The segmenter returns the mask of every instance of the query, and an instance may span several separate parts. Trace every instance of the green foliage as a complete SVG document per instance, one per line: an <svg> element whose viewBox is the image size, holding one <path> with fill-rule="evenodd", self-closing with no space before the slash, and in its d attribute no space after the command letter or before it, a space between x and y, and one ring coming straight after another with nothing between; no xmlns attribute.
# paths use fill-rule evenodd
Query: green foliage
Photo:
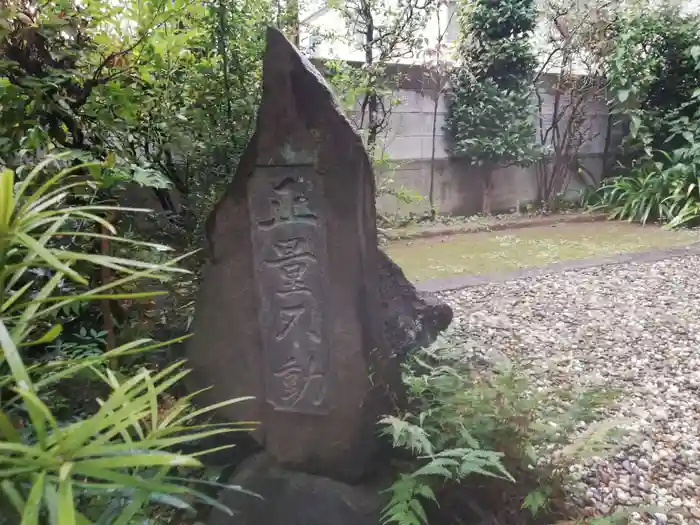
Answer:
<svg viewBox="0 0 700 525"><path fill-rule="evenodd" d="M627 141L630 171L604 184L594 198L593 207L610 211L611 217L640 222L661 221L672 227L697 225L700 218L700 193L698 186L700 170L700 84L698 77L700 50L700 19L694 16L685 16L672 9L657 11L649 10L629 13L617 23L614 50L608 63L608 75L615 98L613 108L616 113L630 119L630 134Z"/></svg>
<svg viewBox="0 0 700 525"><path fill-rule="evenodd" d="M660 221L670 228L685 226L697 226L700 222L700 160L694 156L689 164L675 152L673 157L669 155L667 163L650 160L645 164L633 170L628 174L615 177L601 187L589 202L591 209L598 209L608 211L611 219L620 219L643 224L653 221Z"/></svg>
<svg viewBox="0 0 700 525"><path fill-rule="evenodd" d="M110 162L111 168L102 174L110 187L128 182L159 189L174 186L182 195L208 188L218 179L224 180L251 133L258 96L264 24L270 17L270 2L217 0L208 2L150 0L115 3L101 0L38 3L12 0L0 8L0 103L4 117L0 127L0 164L14 168L54 150L71 149L83 151L91 159Z"/></svg>
<svg viewBox="0 0 700 525"><path fill-rule="evenodd" d="M660 10L631 10L619 18L615 28L614 48L608 59L607 74L611 91L614 96L612 111L630 118L630 145L640 150L641 162L660 151L670 151L683 144L682 137L675 128L686 119L692 118L697 110L697 102L694 98L694 92L699 86L697 72L697 59L700 52L700 19L694 16L684 16L673 8Z"/></svg>
<svg viewBox="0 0 700 525"><path fill-rule="evenodd" d="M447 120L447 129L453 154L464 157L474 164L494 166L498 164L529 163L537 157L535 145L535 107L533 97L533 85L536 61L530 42L537 18L536 6L534 0L512 0L506 1L481 0L461 6L460 21L462 36L459 51L462 64L454 71Z"/></svg>
<svg viewBox="0 0 700 525"><path fill-rule="evenodd" d="M609 394L589 390L535 389L516 365L503 365L490 371L476 371L464 362L451 341L444 340L413 358L404 376L408 389L411 412L383 420L383 433L390 436L395 447L409 452L413 459L402 467L400 476L390 490L391 500L385 510L384 523L427 525L425 503L440 502L439 491L458 483L458 491L469 491L463 485L484 485L484 480L476 484L475 476L514 483L514 500L535 515L548 509L551 497L560 489L569 465L586 455L603 453L607 447L606 439L614 426L609 423L595 424L580 438L572 442L570 437L584 425L592 424L612 399Z"/></svg>
<svg viewBox="0 0 700 525"><path fill-rule="evenodd" d="M382 420L383 433L392 437L394 447L406 449L416 456L421 465L409 474L400 474L399 478L390 488L391 498L384 510L381 523L396 523L400 525L428 525L428 519L424 506L424 502L437 502L431 483L436 479L459 481L475 474L485 476L500 477L504 479L512 479L500 460L504 454L481 449L478 443L463 429L461 437L464 441L464 446L439 450L433 442L436 436L431 435L416 421L408 414L402 418L388 417Z"/></svg>
<svg viewBox="0 0 700 525"><path fill-rule="evenodd" d="M233 175L237 161L253 129L260 84L260 61L264 46L264 27L271 17L271 2L247 0L169 1L157 0L113 2L100 0L39 3L34 0L11 0L0 5L0 106L4 115L0 127L0 166L14 169L19 179L25 176L24 166L65 150L78 151L81 162L97 162L103 166L90 174L101 191L74 196L82 202L158 207L158 213L117 218L119 230L132 240L147 239L174 246L180 254L201 244L206 216ZM79 312L62 316L72 334L61 338L50 351L60 352L77 343L74 327L108 333L117 343L158 330L167 332L166 338L184 333L195 278L188 283L178 282L177 290L171 289L164 308L149 321L130 299L111 303L113 316L107 315L100 304L82 305ZM83 237L64 238L73 252L102 253L162 262L163 253L146 245L116 243ZM111 270L87 275L91 285L111 277ZM196 271L199 261L196 257L185 263ZM91 345L90 353L101 346Z"/></svg>
<svg viewBox="0 0 700 525"><path fill-rule="evenodd" d="M202 438L241 430L240 425L200 425L201 418L217 407L191 408L192 395L166 406L168 391L188 373L178 361L160 370L142 368L131 376L111 371L107 365L116 358L139 354L163 346L148 339L136 340L101 354L62 355L59 359L35 359L36 351L56 341L63 330L57 315L74 305L100 299L136 299L149 295L144 292L124 293L124 284L149 280L161 283L185 271L175 267L176 260L160 265L132 259L71 251L63 241L68 237L109 238L115 243L144 244L117 236L114 227L99 214L116 210L108 206L71 204L74 195L95 185L84 176L86 165L65 167L66 156L57 159L48 157L18 183L11 169L0 173L0 446L0 523L67 525L99 523L126 525L143 516L144 509L154 503L190 510L195 502L220 505L184 478L186 472L202 468L198 455L180 453L181 447ZM63 383L88 376L103 386L92 413L63 422L58 416L51 393ZM90 288L88 274L101 266L115 270L116 279L100 286ZM109 234L92 233L96 223L104 227Z"/></svg>

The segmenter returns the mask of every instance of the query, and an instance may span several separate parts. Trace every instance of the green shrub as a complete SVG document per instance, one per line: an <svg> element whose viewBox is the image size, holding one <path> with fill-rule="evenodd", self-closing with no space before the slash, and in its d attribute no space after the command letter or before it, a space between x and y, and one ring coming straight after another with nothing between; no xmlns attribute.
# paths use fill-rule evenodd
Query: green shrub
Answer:
<svg viewBox="0 0 700 525"><path fill-rule="evenodd" d="M644 158L652 157L655 151L672 151L685 145L684 132L695 129L697 106L696 92L700 85L697 74L700 39L700 16L682 14L677 6L672 5L655 9L632 8L622 12L614 25L614 38L606 69L606 74L612 96L611 106L612 112L630 119L630 131L626 146Z"/></svg>
<svg viewBox="0 0 700 525"><path fill-rule="evenodd" d="M700 173L700 86L697 73L700 67L700 17L682 15L674 6L657 10L627 12L617 20L614 45L608 61L607 74L613 98L611 111L630 120L630 132L626 140L628 171L604 184L589 201L593 208L607 210L611 217L639 222L661 221L671 228L697 225L700 221L700 191L697 186Z"/></svg>
<svg viewBox="0 0 700 525"><path fill-rule="evenodd" d="M70 204L73 192L92 190L87 174L100 168L99 163L60 169L67 156L46 159L18 182L10 169L0 173L0 406L0 523L31 525L131 524L152 503L190 510L195 502L220 505L188 481L185 472L202 467L197 454L182 454L179 447L202 438L242 430L241 425L206 425L199 420L217 407L192 408L192 395L167 404L167 392L188 373L179 361L161 370L141 369L130 375L115 372L106 365L117 358L142 353L164 345L144 338L105 352L65 352L55 359L32 359L32 353L56 340L63 330L56 313L72 305L100 299L139 299L148 293L122 293L124 285L145 279L162 282L184 271L176 268L177 259L164 264L72 251L61 239L83 237L98 239L106 236L114 243L146 244L116 236L113 226L102 217L106 211L126 211L106 206ZM51 392L60 383L83 376L102 383L102 393L92 413L66 421L57 416ZM115 274L113 282L91 287L89 277L98 267L109 267ZM94 233L99 224L110 234ZM61 295L66 288L73 294Z"/></svg>
<svg viewBox="0 0 700 525"><path fill-rule="evenodd" d="M666 163L651 160L627 174L612 179L601 187L590 202L592 210L606 210L612 219L620 219L643 224L653 221L664 222L669 229L684 226L697 226L700 222L700 156L689 156L682 150L676 150L673 154L665 156Z"/></svg>
<svg viewBox="0 0 700 525"><path fill-rule="evenodd" d="M593 424L584 436L572 442L570 437L584 425L593 423L612 399L609 394L591 390L539 389L532 386L517 364L500 365L492 369L476 371L456 353L454 343L446 340L414 357L407 367L405 377L412 411L382 420L383 433L392 436L394 447L410 452L411 459L401 464L399 477L390 490L391 500L385 510L384 522L405 525L420 525L429 523L425 503L440 501L439 491L455 487L463 494L469 493L463 486L468 485L478 499L476 486L482 489L490 484L482 477L493 480L495 492L511 492L517 506L528 510L534 515L548 508L550 501L561 493L568 467L587 454L599 453L607 447L605 441L612 426L608 423Z"/></svg>

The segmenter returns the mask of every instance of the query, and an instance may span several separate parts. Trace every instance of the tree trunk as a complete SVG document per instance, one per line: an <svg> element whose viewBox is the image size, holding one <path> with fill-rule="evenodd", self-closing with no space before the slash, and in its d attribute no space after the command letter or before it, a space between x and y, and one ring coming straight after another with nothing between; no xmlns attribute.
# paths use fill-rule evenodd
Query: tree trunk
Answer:
<svg viewBox="0 0 700 525"><path fill-rule="evenodd" d="M218 10L219 32L219 37L218 41L219 52L222 58L223 79L226 103L227 117L230 123L232 117L232 106L230 92L230 86L227 44L226 40L227 36L226 11L223 1L219 0Z"/></svg>
<svg viewBox="0 0 700 525"><path fill-rule="evenodd" d="M611 110L608 110L606 132L602 157L602 167L601 180L597 182L599 183L610 175L610 151L612 144L612 133L614 125L614 117Z"/></svg>
<svg viewBox="0 0 700 525"><path fill-rule="evenodd" d="M286 17L287 31L290 41L297 47L299 47L300 40L299 21L299 4L298 0L288 0L287 5L287 15Z"/></svg>
<svg viewBox="0 0 700 525"><path fill-rule="evenodd" d="M367 146L368 151L370 155L370 159L373 163L375 160L374 155L379 131L377 119L378 104L377 95L375 94L370 94L368 100L368 123Z"/></svg>
<svg viewBox="0 0 700 525"><path fill-rule="evenodd" d="M439 97L439 92L435 94L433 108L432 131L431 158L430 169L429 192L429 200L431 220L435 221L437 212L435 207L434 196L435 159L436 143L436 126Z"/></svg>
<svg viewBox="0 0 700 525"><path fill-rule="evenodd" d="M377 98L376 87L376 79L371 72L368 77L368 84L366 87L366 96L368 115L367 149L370 155L370 161L375 162L374 156L376 144L379 131L378 128L377 116L379 102ZM374 30L373 17L370 15L366 17L366 26L364 52L365 52L365 63L368 68L374 63L372 49L374 37Z"/></svg>
<svg viewBox="0 0 700 525"><path fill-rule="evenodd" d="M489 165L481 167L482 181L482 213L487 216L491 215L491 203L493 184L493 173L496 167Z"/></svg>

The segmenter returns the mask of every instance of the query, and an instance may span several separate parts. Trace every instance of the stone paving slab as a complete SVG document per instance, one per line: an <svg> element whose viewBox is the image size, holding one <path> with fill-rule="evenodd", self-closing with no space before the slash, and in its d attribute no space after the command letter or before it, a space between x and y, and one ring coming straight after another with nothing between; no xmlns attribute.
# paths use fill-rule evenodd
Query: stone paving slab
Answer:
<svg viewBox="0 0 700 525"><path fill-rule="evenodd" d="M574 261L567 261L536 268L529 268L495 274L475 275L461 275L432 279L420 282L416 286L419 291L435 293L445 292L497 282L503 282L574 270L611 265L633 263L649 263L674 258L700 254L700 242L685 246L640 252L633 252L604 257L592 258Z"/></svg>

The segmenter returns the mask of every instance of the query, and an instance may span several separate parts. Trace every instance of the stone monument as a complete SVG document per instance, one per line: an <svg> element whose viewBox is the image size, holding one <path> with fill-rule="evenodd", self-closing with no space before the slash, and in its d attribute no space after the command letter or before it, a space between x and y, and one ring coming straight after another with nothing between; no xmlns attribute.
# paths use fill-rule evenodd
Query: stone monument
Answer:
<svg viewBox="0 0 700 525"><path fill-rule="evenodd" d="M211 260L205 271L197 302L194 335L187 349L195 388L214 387L201 396L208 403L250 395L256 399L222 408L221 415L229 420L260 422L254 436L265 452L242 466L233 482L261 492L267 503L262 506L238 499L224 502L247 509L231 523L218 514L215 523L267 524L324 523L309 515L309 507L323 507L317 498L337 501L338 522L377 524L378 505L371 498L367 505L344 505L355 497L367 502L367 482L376 479L380 444L375 431L378 418L394 410L401 397L400 355L431 342L452 320L450 308L418 295L399 269L377 248L373 171L361 140L338 108L334 98L322 77L276 29L269 28L263 68L263 93L256 129L227 191L206 224ZM286 505L284 497L299 501L298 516Z"/></svg>

